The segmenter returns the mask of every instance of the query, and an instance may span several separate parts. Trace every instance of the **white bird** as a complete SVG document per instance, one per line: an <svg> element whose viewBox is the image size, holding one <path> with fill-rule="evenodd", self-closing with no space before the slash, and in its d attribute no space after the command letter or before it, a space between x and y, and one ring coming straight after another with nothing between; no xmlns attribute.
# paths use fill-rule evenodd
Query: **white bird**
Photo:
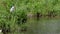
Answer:
<svg viewBox="0 0 60 34"><path fill-rule="evenodd" d="M10 12L13 12L15 8L13 5L10 9Z"/></svg>
<svg viewBox="0 0 60 34"><path fill-rule="evenodd" d="M0 34L2 31L3 30L0 30Z"/></svg>

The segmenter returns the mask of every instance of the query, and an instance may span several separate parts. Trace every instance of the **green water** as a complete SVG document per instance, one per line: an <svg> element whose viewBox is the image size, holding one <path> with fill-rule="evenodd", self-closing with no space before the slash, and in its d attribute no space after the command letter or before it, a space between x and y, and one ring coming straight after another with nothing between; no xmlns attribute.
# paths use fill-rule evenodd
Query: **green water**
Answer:
<svg viewBox="0 0 60 34"><path fill-rule="evenodd" d="M49 19L41 18L39 21L35 20L30 20L30 21L27 32L26 34L60 34L60 19Z"/></svg>

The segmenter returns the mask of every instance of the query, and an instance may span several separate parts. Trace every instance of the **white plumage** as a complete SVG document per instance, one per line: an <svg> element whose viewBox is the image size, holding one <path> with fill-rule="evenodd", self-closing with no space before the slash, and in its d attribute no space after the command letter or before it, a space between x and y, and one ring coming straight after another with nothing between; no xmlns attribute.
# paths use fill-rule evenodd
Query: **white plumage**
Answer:
<svg viewBox="0 0 60 34"><path fill-rule="evenodd" d="M2 31L3 30L0 30L0 34Z"/></svg>
<svg viewBox="0 0 60 34"><path fill-rule="evenodd" d="M10 12L13 12L15 8L13 5L10 10Z"/></svg>

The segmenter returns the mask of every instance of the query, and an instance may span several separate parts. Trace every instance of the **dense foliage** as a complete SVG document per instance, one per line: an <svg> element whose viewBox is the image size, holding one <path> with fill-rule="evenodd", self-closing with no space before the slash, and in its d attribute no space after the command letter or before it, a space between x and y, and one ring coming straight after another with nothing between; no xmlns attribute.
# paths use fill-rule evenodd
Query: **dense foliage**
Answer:
<svg viewBox="0 0 60 34"><path fill-rule="evenodd" d="M30 19L27 19L27 13L28 15L31 11L34 15L35 18L36 16L38 20L40 18L38 17L44 16L48 16L49 17L54 16L52 17L56 16L60 16L60 0L0 0L0 29L4 30L3 31L3 34L9 33L13 34L11 33L18 34L18 31L19 33L22 29L22 32L27 30L27 27L29 27L28 23L29 25L29 21L28 20ZM13 6L14 4L15 8L14 12L10 13L10 9L12 5ZM16 31L17 31L17 32L16 33Z"/></svg>

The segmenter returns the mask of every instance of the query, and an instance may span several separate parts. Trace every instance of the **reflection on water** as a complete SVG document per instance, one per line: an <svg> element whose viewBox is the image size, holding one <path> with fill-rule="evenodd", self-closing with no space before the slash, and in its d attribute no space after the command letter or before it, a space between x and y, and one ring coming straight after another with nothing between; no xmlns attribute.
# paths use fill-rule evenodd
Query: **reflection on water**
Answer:
<svg viewBox="0 0 60 34"><path fill-rule="evenodd" d="M30 28L28 30L30 29L31 30L27 33L32 34L60 34L60 20L58 19L41 19L38 21L34 21L34 24L33 21L30 25Z"/></svg>

